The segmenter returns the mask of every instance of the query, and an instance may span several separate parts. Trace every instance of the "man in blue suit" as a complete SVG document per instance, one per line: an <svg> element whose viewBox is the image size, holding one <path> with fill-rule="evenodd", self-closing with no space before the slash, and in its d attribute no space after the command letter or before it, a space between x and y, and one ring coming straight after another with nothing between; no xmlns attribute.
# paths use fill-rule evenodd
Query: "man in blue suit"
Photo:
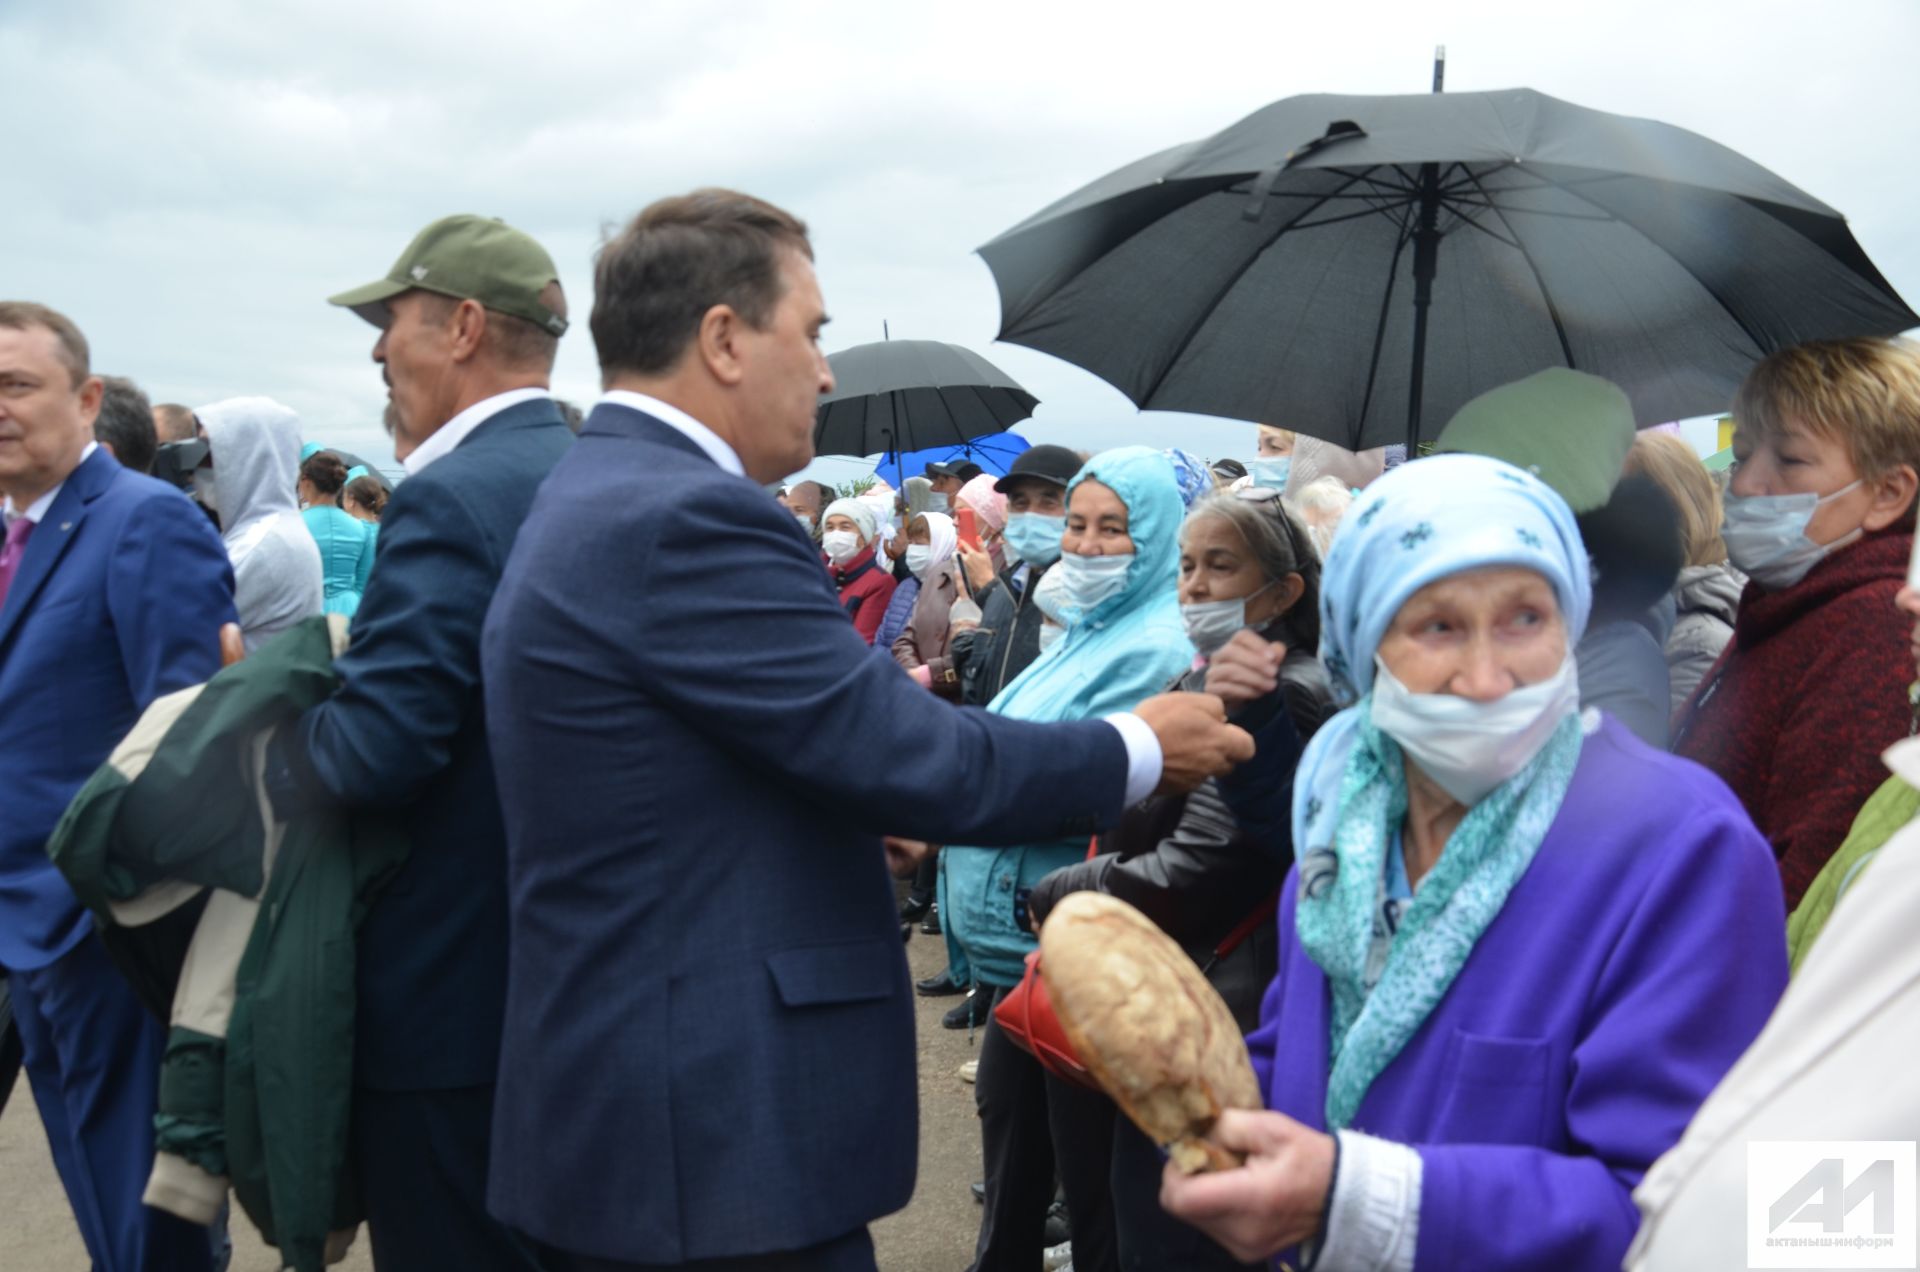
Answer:
<svg viewBox="0 0 1920 1272"><path fill-rule="evenodd" d="M1167 695L1111 720L1035 726L947 706L869 651L846 620L805 532L762 488L810 462L816 399L833 384L817 338L825 318L804 226L785 212L745 195L711 189L652 205L599 252L592 327L608 392L534 503L496 595L482 643L489 721L509 839L512 917L509 985L489 1198L493 1213L547 1246L559 1265L584 1272L655 1267L873 1271L868 1222L907 1203L915 1174L917 1117L913 1002L880 835L972 843L1019 842L1095 830L1159 786L1183 789L1251 754L1251 743L1205 695Z"/></svg>
<svg viewBox="0 0 1920 1272"><path fill-rule="evenodd" d="M205 516L175 488L125 468L91 437L104 386L90 372L87 342L69 319L38 304L0 301L0 493L5 495L6 535L0 551L0 964L6 968L27 1073L55 1162L93 1265L108 1272L209 1268L213 1249L208 1230L142 1205L141 1196L153 1158L153 1119L166 1032L113 967L85 912L46 855L47 840L70 800L156 697L209 679L220 667L220 627L235 620L233 579L225 547Z"/></svg>
<svg viewBox="0 0 1920 1272"><path fill-rule="evenodd" d="M278 808L289 814L315 801L398 811L411 838L410 858L372 907L359 937L354 1154L366 1205L375 1263L383 1269L524 1269L538 1264L522 1240L488 1217L483 1200L506 969L506 846L484 725L479 640L487 605L536 489L573 439L547 388L566 313L553 261L532 238L494 219L453 215L422 230L383 279L333 298L381 329L372 352L390 386L396 453L408 471L384 513L374 569L354 621L337 693L279 735L268 781Z"/></svg>

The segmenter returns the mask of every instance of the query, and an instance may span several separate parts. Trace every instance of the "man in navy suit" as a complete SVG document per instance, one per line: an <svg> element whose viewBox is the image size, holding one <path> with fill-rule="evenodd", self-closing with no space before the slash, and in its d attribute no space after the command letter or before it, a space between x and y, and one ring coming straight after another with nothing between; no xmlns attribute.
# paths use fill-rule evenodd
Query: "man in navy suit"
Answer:
<svg viewBox="0 0 1920 1272"><path fill-rule="evenodd" d="M0 961L7 973L27 1073L54 1159L93 1265L102 1270L207 1269L213 1256L209 1231L141 1204L151 1164L158 1072L167 1032L114 969L89 919L46 854L45 844L71 798L156 697L209 679L220 667L220 627L234 621L233 578L221 537L179 490L125 468L91 436L104 385L90 373L87 342L69 319L40 305L0 301L0 493L5 495L6 535L0 550Z"/></svg>
<svg viewBox="0 0 1920 1272"><path fill-rule="evenodd" d="M490 723L512 867L510 969L489 1201L494 1214L540 1241L564 1268L874 1269L866 1224L910 1199L918 1125L912 999L881 834L966 843L1020 842L1093 831L1157 787L1185 788L1251 754L1252 744L1205 695L1167 695L1111 720L1033 726L943 704L869 651L845 618L805 531L762 488L810 462L817 397L833 385L817 336L825 318L804 226L785 212L745 195L711 189L650 206L599 252L592 327L608 392L534 503L490 610L482 651Z"/></svg>
<svg viewBox="0 0 1920 1272"><path fill-rule="evenodd" d="M315 801L399 811L411 838L410 858L374 904L359 936L353 1151L368 1213L375 1264L384 1269L522 1269L538 1265L523 1241L487 1216L483 1199L506 972L506 846L484 726L479 640L487 605L536 489L573 439L547 388L566 312L553 261L531 237L494 219L453 215L423 229L383 279L333 298L381 329L372 351L390 387L395 450L407 469L384 513L375 566L340 660L340 690L279 735L269 778L277 808L289 814Z"/></svg>

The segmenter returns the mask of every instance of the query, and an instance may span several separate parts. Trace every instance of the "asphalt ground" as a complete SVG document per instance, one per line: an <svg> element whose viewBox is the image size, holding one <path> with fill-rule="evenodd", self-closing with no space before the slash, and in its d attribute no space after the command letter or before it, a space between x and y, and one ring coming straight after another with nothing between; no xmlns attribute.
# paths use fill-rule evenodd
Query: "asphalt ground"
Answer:
<svg viewBox="0 0 1920 1272"><path fill-rule="evenodd" d="M968 1187L981 1174L980 1145L972 1088L958 1080L958 1066L978 1052L965 1031L942 1030L939 1018L960 1000L917 998L921 1120L919 1174L914 1199L907 1209L876 1224L873 1230L879 1267L887 1272L962 1272L970 1262L980 1214ZM0 1272L85 1272L89 1265L57 1176L23 1075L0 1115ZM274 1252L260 1241L250 1222L236 1211L231 1227L234 1245L233 1272L271 1272L278 1267ZM917 932L906 949L915 979L933 975L946 965L943 940ZM364 1231L340 1269L344 1272L371 1272Z"/></svg>

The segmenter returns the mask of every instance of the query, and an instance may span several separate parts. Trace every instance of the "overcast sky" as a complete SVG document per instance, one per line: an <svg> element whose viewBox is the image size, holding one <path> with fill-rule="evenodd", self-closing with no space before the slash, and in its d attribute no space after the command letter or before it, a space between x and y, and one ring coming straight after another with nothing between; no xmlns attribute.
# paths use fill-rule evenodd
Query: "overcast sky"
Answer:
<svg viewBox="0 0 1920 1272"><path fill-rule="evenodd" d="M497 215L535 235L554 254L579 322L563 342L555 391L587 404L598 376L586 327L591 255L603 231L657 197L707 183L737 186L786 206L810 222L829 310L828 351L892 334L960 342L985 352L1042 398L1028 436L1088 448L1139 441L1221 455L1251 452L1247 426L1136 411L1094 377L1036 352L991 343L999 313L991 277L972 249L1046 204L1133 158L1220 130L1268 101L1304 92L1419 92L1428 86L1433 45L1447 44L1449 90L1531 87L1587 106L1665 120L1729 145L1848 214L1857 239L1907 301L1920 304L1920 72L1920 4L1913 0L1543 3L1051 3L667 3L660 0L556 0L514 5L436 0L116 3L0 1L0 64L10 143L1 214L0 294L44 301L74 316L93 341L96 369L134 376L157 402L267 393L299 411L308 437L389 463L370 328L323 297L381 275L420 225L451 211ZM852 476L860 467L821 463L818 476Z"/></svg>

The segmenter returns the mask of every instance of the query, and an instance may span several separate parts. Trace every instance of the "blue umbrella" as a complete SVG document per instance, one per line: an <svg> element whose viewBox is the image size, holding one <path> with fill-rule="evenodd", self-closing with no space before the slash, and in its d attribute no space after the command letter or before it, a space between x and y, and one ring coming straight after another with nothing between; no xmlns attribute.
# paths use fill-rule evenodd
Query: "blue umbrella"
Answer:
<svg viewBox="0 0 1920 1272"><path fill-rule="evenodd" d="M963 444L930 448L901 455L888 455L881 458L874 472L898 491L906 477L923 476L926 464L953 461L970 461L996 476L1005 474L1015 458L1031 446L1030 441L1017 433L1003 432L975 438Z"/></svg>

